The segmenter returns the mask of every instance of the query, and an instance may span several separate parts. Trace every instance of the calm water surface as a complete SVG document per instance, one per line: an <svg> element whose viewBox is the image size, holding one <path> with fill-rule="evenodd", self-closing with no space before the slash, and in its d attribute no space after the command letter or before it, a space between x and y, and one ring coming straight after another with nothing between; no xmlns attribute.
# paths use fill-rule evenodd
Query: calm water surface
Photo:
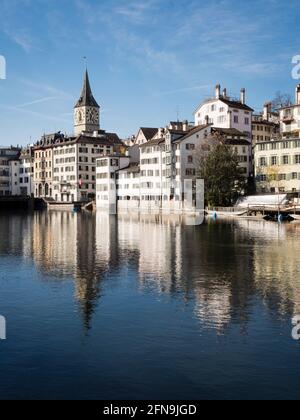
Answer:
<svg viewBox="0 0 300 420"><path fill-rule="evenodd" d="M55 212L30 215L0 213L0 314L7 318L7 341L0 341L0 398L37 399L171 399L234 398L300 398L300 343L291 339L291 317L300 313L300 225L279 225L271 223L242 221L230 222L213 222L197 227L185 226L174 220L162 221L146 218L142 220Z"/></svg>

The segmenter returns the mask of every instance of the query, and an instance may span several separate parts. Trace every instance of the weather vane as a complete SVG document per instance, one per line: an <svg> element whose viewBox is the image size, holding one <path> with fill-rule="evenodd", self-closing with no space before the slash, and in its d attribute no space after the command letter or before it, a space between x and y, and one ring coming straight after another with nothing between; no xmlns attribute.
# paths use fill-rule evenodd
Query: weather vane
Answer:
<svg viewBox="0 0 300 420"><path fill-rule="evenodd" d="M86 69L87 67L87 56L84 56L83 58L85 65Z"/></svg>

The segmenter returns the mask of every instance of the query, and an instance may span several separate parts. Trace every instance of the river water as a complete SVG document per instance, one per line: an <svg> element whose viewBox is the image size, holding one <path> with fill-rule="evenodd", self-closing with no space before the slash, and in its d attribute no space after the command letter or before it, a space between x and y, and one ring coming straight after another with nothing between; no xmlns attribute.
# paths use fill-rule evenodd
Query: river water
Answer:
<svg viewBox="0 0 300 420"><path fill-rule="evenodd" d="M175 219L114 217L62 212L25 214L1 212L0 217L0 314L6 318L7 340L0 340L0 399L190 399L299 398L300 372L300 342L292 339L292 317L300 314L300 224L283 224L249 221L210 221L201 226L186 226Z"/></svg>

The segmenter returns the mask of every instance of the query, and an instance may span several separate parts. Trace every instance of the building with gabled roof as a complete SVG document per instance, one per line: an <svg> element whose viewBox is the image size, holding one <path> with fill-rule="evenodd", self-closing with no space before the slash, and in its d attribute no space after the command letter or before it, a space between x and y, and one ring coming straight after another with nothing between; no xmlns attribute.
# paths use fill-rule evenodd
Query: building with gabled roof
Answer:
<svg viewBox="0 0 300 420"><path fill-rule="evenodd" d="M158 132L158 128L142 127L141 127L138 132L135 138L134 144L139 145L139 146L147 142L153 138Z"/></svg>
<svg viewBox="0 0 300 420"><path fill-rule="evenodd" d="M246 135L250 143L252 140L252 115L254 111L251 107L246 104L246 91L243 87L240 92L240 99L230 98L227 94L227 89L223 89L221 94L221 87L218 83L215 90L215 97L207 100L198 106L194 113L195 119L195 125L211 124L215 127L223 128L236 129Z"/></svg>
<svg viewBox="0 0 300 420"><path fill-rule="evenodd" d="M68 136L60 132L43 136L34 146L34 193L36 197L40 197L59 202L83 202L94 198L96 191L96 158L117 153L125 153L125 146L116 133L110 133L100 129L100 108L92 93L88 74L86 70L80 97L74 108L74 135Z"/></svg>

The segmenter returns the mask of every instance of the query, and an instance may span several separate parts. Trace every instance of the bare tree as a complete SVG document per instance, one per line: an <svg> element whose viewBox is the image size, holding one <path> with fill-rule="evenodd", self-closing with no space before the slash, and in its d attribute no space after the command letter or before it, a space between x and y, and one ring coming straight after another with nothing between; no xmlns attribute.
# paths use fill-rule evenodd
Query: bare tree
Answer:
<svg viewBox="0 0 300 420"><path fill-rule="evenodd" d="M278 111L278 109L282 107L291 105L292 101L291 95L286 93L282 93L281 91L277 91L273 100L272 101L272 112L274 112Z"/></svg>

